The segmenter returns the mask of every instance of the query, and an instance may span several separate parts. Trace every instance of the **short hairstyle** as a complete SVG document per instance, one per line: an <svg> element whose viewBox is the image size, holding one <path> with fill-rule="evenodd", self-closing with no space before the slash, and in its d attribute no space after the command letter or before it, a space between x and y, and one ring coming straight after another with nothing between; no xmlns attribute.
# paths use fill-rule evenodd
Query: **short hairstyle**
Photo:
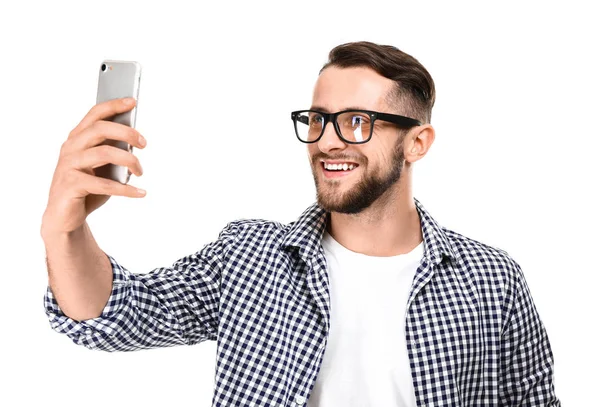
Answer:
<svg viewBox="0 0 600 407"><path fill-rule="evenodd" d="M363 41L342 44L335 47L329 52L328 60L318 73L330 66L342 68L357 67L368 67L385 77L394 81L396 85L387 97L390 104L398 108L403 114L416 119L424 123L430 123L432 110L435 100L435 87L432 77L420 62L410 55L393 46L376 44L371 42Z"/></svg>

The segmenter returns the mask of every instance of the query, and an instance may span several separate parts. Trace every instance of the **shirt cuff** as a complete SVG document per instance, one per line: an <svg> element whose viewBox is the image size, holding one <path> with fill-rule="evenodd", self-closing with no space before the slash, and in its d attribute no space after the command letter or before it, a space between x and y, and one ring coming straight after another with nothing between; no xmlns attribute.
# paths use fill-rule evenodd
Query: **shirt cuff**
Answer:
<svg viewBox="0 0 600 407"><path fill-rule="evenodd" d="M111 256L105 253L111 262L113 275L112 290L107 302L100 316L95 318L79 321L74 320L63 313L56 300L49 285L48 286L44 298L45 311L52 329L60 333L64 333L78 343L79 336L83 334L88 336L96 334L100 331L110 336L112 336L118 327L118 314L125 304L127 299L131 282L131 272L121 265Z"/></svg>

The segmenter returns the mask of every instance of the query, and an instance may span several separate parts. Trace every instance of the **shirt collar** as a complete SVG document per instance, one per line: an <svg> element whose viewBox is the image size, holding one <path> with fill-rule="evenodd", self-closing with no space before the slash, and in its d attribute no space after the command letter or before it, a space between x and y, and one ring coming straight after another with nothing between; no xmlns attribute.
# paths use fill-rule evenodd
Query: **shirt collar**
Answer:
<svg viewBox="0 0 600 407"><path fill-rule="evenodd" d="M303 212L301 216L294 222L290 224L281 239L280 248L286 248L295 247L299 249L299 254L304 261L307 261L315 255L320 248L322 237L326 227L328 213L315 202ZM444 256L456 261L457 254L452 245L450 240L444 230L417 199L413 197L417 211L420 217L422 233L424 240L424 256L432 263L436 265L442 261Z"/></svg>

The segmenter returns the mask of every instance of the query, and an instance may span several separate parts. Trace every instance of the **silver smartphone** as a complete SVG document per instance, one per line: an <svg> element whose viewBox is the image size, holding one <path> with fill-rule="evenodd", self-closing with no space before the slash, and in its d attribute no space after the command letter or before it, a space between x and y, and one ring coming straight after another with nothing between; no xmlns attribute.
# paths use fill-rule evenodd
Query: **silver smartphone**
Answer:
<svg viewBox="0 0 600 407"><path fill-rule="evenodd" d="M126 97L133 97L136 101L136 105L132 110L104 119L135 128L136 116L138 108L137 103L139 91L141 75L141 66L138 62L132 61L104 60L99 67L99 74L96 104L114 99ZM94 169L95 176L111 179L125 184L129 181L131 174L128 167L112 164L107 164ZM133 146L121 140L106 140L100 144L106 144L132 152Z"/></svg>

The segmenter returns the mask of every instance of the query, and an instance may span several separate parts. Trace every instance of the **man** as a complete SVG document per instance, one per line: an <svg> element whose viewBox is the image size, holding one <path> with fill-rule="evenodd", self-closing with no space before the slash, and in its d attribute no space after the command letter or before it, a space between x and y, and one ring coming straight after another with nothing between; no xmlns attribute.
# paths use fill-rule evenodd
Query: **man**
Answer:
<svg viewBox="0 0 600 407"><path fill-rule="evenodd" d="M317 201L290 225L264 220L238 220L227 225L216 240L195 253L145 274L132 274L98 247L84 219L111 195L140 196L133 187L94 177L92 168L107 162L128 166L136 175L142 172L133 154L97 146L105 138L121 139L143 149L137 131L101 120L132 108L132 104L118 100L95 106L75 129L63 145L42 227L49 269L49 286L44 300L52 327L87 348L114 352L217 340L214 406L560 406L553 385L553 357L547 334L536 310L520 266L505 251L475 241L439 225L411 193L412 165L426 155L436 136L429 120L435 97L434 81L416 59L393 47L363 42L341 45L333 49L315 84L311 109L292 113L295 134L307 147L317 191Z"/></svg>

